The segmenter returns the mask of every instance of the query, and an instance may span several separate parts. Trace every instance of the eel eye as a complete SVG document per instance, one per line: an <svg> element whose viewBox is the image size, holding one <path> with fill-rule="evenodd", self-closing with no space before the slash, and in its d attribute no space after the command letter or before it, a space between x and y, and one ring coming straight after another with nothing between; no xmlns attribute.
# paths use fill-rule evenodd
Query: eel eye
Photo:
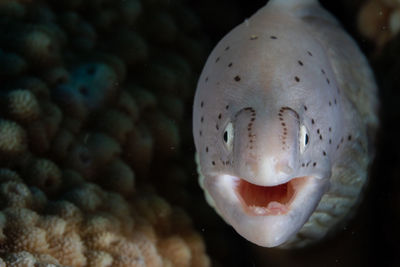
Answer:
<svg viewBox="0 0 400 267"><path fill-rule="evenodd" d="M230 121L225 128L224 132L223 133L223 140L227 149L230 151L232 150L232 147L234 135L234 130L233 125Z"/></svg>
<svg viewBox="0 0 400 267"><path fill-rule="evenodd" d="M303 153L308 146L308 145L310 141L309 135L307 129L304 125L301 125L300 130L300 141L299 139L300 145L300 153Z"/></svg>

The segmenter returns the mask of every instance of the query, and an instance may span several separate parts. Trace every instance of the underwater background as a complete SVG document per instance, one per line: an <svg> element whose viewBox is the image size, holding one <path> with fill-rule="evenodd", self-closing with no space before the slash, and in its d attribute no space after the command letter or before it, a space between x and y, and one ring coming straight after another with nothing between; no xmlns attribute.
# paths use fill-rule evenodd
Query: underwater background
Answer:
<svg viewBox="0 0 400 267"><path fill-rule="evenodd" d="M261 248L243 239L208 206L197 182L191 119L193 98L198 76L212 47L230 30L264 5L267 1L191 0L0 0L0 266L307 266L400 266L400 193L399 120L400 75L400 38L396 34L400 27L400 4L393 0L320 1L343 25L368 57L376 76L381 100L380 120L381 124L376 143L376 157L371 167L370 181L361 204L350 221L334 235L311 247L292 251Z"/></svg>

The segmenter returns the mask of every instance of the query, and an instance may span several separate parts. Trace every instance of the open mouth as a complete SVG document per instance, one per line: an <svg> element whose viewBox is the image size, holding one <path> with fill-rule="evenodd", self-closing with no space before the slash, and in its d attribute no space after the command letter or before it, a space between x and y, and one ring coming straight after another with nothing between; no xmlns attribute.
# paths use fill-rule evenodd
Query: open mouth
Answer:
<svg viewBox="0 0 400 267"><path fill-rule="evenodd" d="M241 178L236 185L236 193L244 209L244 211L250 215L256 216L275 215L280 215L285 214L289 211L290 205L295 198L297 193L305 183L308 177L300 177L292 179L286 183L274 186L261 186L250 183Z"/></svg>

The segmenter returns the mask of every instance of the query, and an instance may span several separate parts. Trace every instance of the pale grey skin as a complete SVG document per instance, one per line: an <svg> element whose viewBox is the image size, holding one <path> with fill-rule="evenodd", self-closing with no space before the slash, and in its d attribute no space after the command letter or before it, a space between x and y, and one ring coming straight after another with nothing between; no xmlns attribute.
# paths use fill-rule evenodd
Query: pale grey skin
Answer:
<svg viewBox="0 0 400 267"><path fill-rule="evenodd" d="M193 130L201 185L209 202L225 220L243 237L256 244L267 247L300 247L322 238L344 220L357 203L367 179L367 170L372 157L370 147L377 125L377 88L367 61L351 38L345 33L336 20L314 0L272 0L249 19L234 29L219 42L209 57L198 82L193 111ZM308 177L303 187L297 190L288 212L283 214L254 216L245 212L234 189L239 178L260 186L274 186L285 183L296 177Z"/></svg>

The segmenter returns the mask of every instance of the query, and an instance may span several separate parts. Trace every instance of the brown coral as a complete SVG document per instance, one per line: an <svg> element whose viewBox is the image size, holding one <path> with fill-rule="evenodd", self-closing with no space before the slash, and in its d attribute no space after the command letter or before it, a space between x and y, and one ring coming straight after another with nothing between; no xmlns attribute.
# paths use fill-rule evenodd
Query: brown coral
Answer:
<svg viewBox="0 0 400 267"><path fill-rule="evenodd" d="M55 163L47 159L39 159L34 160L29 168L25 179L28 184L33 185L37 187L43 191L48 194L52 194L57 193L62 181L61 176L62 176L61 171Z"/></svg>
<svg viewBox="0 0 400 267"><path fill-rule="evenodd" d="M173 264L173 266L180 266L184 267L186 266L190 266L191 261L191 257L192 257L190 249L187 245L183 239L177 236L172 236L159 242L158 247L160 251L161 254Z"/></svg>
<svg viewBox="0 0 400 267"><path fill-rule="evenodd" d="M0 71L1 78L5 80L5 93L1 96L3 117L0 121L0 266L210 266L202 238L196 234L189 217L183 210L173 205L155 189L168 183L162 180L171 178L169 188L180 192L185 183L180 181L186 179L185 171L169 172L162 167L180 163L181 127L189 97L193 92L193 59L204 53L195 45L197 56L183 55L176 46L184 45L181 40L195 42L201 35L190 31L197 31L196 20L180 1L160 1L128 0L113 4L111 0L71 1L3 1L0 5L0 12L8 23L0 22L0 61L8 66ZM190 25L180 25L187 20L191 21ZM186 47L185 53L191 54L192 50Z"/></svg>
<svg viewBox="0 0 400 267"><path fill-rule="evenodd" d="M0 119L0 158L6 159L15 156L24 152L27 148L27 139L25 130L19 125L16 122Z"/></svg>
<svg viewBox="0 0 400 267"><path fill-rule="evenodd" d="M33 120L37 119L40 115L40 109L39 104L34 94L30 91L21 89L12 90L12 91L8 93L7 98L7 110L12 118L19 121L26 121Z"/></svg>

